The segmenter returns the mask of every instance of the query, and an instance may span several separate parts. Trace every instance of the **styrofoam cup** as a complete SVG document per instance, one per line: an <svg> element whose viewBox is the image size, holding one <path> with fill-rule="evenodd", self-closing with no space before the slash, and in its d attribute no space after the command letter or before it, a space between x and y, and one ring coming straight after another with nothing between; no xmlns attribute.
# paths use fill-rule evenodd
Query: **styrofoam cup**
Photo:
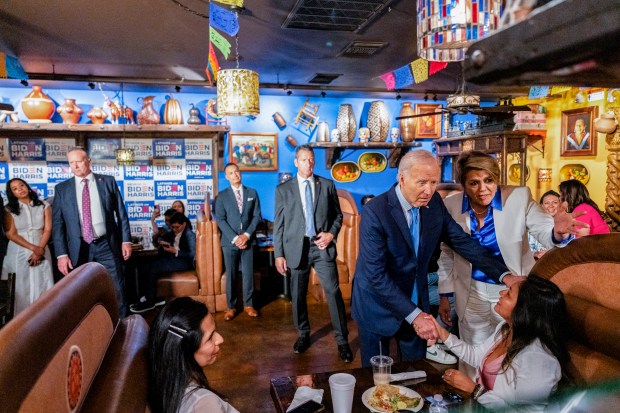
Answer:
<svg viewBox="0 0 620 413"><path fill-rule="evenodd" d="M352 409L352 405L355 386L356 381L355 377L350 374L342 373L337 373L330 376L329 379L330 389L332 398L333 412L336 413L351 413Z"/></svg>

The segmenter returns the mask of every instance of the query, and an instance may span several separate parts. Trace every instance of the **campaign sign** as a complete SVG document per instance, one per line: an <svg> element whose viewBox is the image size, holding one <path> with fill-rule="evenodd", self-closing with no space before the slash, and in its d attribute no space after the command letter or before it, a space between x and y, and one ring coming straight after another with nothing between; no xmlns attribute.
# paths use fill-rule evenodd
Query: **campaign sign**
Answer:
<svg viewBox="0 0 620 413"><path fill-rule="evenodd" d="M169 200L186 199L186 180L176 182L172 181L155 181L155 200Z"/></svg>
<svg viewBox="0 0 620 413"><path fill-rule="evenodd" d="M29 185L33 191L37 193L39 199L42 200L46 198L47 198L47 183L29 183Z"/></svg>
<svg viewBox="0 0 620 413"><path fill-rule="evenodd" d="M29 184L36 183L48 183L47 174L47 166L46 162L33 162L31 163L9 163L9 178L20 178L29 183Z"/></svg>
<svg viewBox="0 0 620 413"><path fill-rule="evenodd" d="M150 237L152 233L152 229L150 220L147 221L142 220L138 221L130 221L130 229L132 236L144 239Z"/></svg>
<svg viewBox="0 0 620 413"><path fill-rule="evenodd" d="M154 169L152 165L150 165L148 161L137 161L132 165L126 165L124 169L124 176L125 180L154 180Z"/></svg>
<svg viewBox="0 0 620 413"><path fill-rule="evenodd" d="M179 159L157 159L153 161L154 177L155 180L182 180L186 179L185 168L185 160Z"/></svg>
<svg viewBox="0 0 620 413"><path fill-rule="evenodd" d="M117 181L123 180L124 176L123 171L123 167L118 165L117 165L115 161L101 161L96 163L91 164L91 168L94 173L113 176Z"/></svg>
<svg viewBox="0 0 620 413"><path fill-rule="evenodd" d="M212 160L186 160L186 164L185 166L187 175L187 179L208 179L212 178Z"/></svg>
<svg viewBox="0 0 620 413"><path fill-rule="evenodd" d="M104 159L115 160L116 158L115 150L121 148L121 138L108 138L106 139L88 139L88 151L89 155L92 160L100 160Z"/></svg>
<svg viewBox="0 0 620 413"><path fill-rule="evenodd" d="M156 159L167 159L165 158L183 159L185 158L185 152L184 139L180 138L176 139L153 139L153 158Z"/></svg>
<svg viewBox="0 0 620 413"><path fill-rule="evenodd" d="M46 148L45 146L46 160L49 161L63 161L67 162L67 154L69 150L75 147L75 139L59 138L48 138L45 140Z"/></svg>
<svg viewBox="0 0 620 413"><path fill-rule="evenodd" d="M48 182L53 183L58 183L64 181L73 177L70 166L66 163L56 162L47 162L48 178Z"/></svg>
<svg viewBox="0 0 620 413"><path fill-rule="evenodd" d="M186 211L186 215L191 219L201 219L204 215L204 198L202 201L196 200L188 200L187 205Z"/></svg>
<svg viewBox="0 0 620 413"><path fill-rule="evenodd" d="M45 140L41 138L37 139L9 139L9 159L15 161L44 161L46 153L45 150Z"/></svg>
<svg viewBox="0 0 620 413"><path fill-rule="evenodd" d="M48 183L47 186L47 198L50 198L55 196L55 186L58 184L54 183Z"/></svg>
<svg viewBox="0 0 620 413"><path fill-rule="evenodd" d="M152 201L145 201L141 202L126 202L125 204L129 219L138 221L143 220L149 221L152 215L154 202Z"/></svg>
<svg viewBox="0 0 620 413"><path fill-rule="evenodd" d="M133 149L134 153L134 159L137 160L146 161L150 160L153 156L153 145L151 139L126 138L124 141L124 148Z"/></svg>
<svg viewBox="0 0 620 413"><path fill-rule="evenodd" d="M212 139L202 139L190 138L185 140L185 159L192 159L197 160L212 159Z"/></svg>
<svg viewBox="0 0 620 413"><path fill-rule="evenodd" d="M124 181L124 201L153 201L155 198L154 185L154 181Z"/></svg>
<svg viewBox="0 0 620 413"><path fill-rule="evenodd" d="M4 162L0 162L0 182L4 183L8 181L9 172L8 171L8 164Z"/></svg>
<svg viewBox="0 0 620 413"><path fill-rule="evenodd" d="M213 197L213 180L187 180L187 200L204 200L207 193L211 194L211 200Z"/></svg>
<svg viewBox="0 0 620 413"><path fill-rule="evenodd" d="M122 181L117 180L116 183L119 190L119 192L123 198L124 201L124 182Z"/></svg>
<svg viewBox="0 0 620 413"><path fill-rule="evenodd" d="M0 161L7 161L9 160L8 151L8 139L6 138L0 138Z"/></svg>

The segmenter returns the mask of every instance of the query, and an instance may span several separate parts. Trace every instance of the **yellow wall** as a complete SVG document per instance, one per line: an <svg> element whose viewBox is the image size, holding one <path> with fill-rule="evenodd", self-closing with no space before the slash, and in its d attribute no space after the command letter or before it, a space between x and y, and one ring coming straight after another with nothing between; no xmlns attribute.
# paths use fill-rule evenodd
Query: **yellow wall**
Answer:
<svg viewBox="0 0 620 413"><path fill-rule="evenodd" d="M606 162L608 153L606 149L605 135L591 131L591 136L597 136L597 147L596 156L576 156L564 157L560 156L562 111L593 106L597 106L596 117L605 111L607 92L604 99L590 102L580 103L575 103L575 97L580 89L574 88L556 97L535 100L519 99L517 104L538 103L546 108L546 122L547 132L545 144L544 157L541 153L530 147L527 152L527 162L530 172L530 177L526 184L531 190L534 198L538 200L543 193L550 189L558 191L558 186L561 181L560 169L567 164L583 164L589 171L590 179L586 185L591 197L598 205L600 209L604 209L606 192ZM552 168L552 182L539 183L537 179L539 168ZM588 90L583 90L582 94L587 99ZM535 146L540 147L542 143L538 142Z"/></svg>

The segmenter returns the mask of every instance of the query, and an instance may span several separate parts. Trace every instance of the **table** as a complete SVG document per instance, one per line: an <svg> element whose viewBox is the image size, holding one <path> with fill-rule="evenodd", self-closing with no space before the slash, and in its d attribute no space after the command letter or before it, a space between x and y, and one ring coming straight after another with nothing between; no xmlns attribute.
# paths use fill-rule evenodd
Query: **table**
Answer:
<svg viewBox="0 0 620 413"><path fill-rule="evenodd" d="M352 374L356 379L353 402L352 412L368 412L361 399L363 392L374 386L371 367L347 370L343 370L296 376L287 376L272 378L270 384L271 395L278 413L284 413L291 403L298 385L309 385L310 387L324 390L322 402L328 412L332 412L332 406L331 395L328 380L332 374L340 372ZM464 398L464 402L459 405L458 410L463 409L474 412L483 412L488 411L471 399L467 393L458 390L444 383L438 370L426 361L421 360L413 362L402 362L394 364L392 368L392 373L397 373L418 370L424 370L427 374L426 380L405 386L417 391L422 397L432 396L436 394L445 394L449 392L458 394ZM455 406L450 406L450 411L455 410ZM427 406L421 411L428 411ZM398 381L394 384L399 385Z"/></svg>

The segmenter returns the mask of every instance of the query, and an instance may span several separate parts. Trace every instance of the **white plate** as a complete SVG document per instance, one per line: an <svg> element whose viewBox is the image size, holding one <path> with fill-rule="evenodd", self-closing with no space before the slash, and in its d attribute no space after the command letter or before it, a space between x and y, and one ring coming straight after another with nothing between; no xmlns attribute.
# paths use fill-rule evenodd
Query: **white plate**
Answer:
<svg viewBox="0 0 620 413"><path fill-rule="evenodd" d="M400 410L408 410L413 412L417 412L423 408L424 404L424 399L415 391L409 388L403 386L393 385L394 387L398 388L400 393L408 397L420 397L420 402L417 407L413 408L403 409ZM370 406L371 405L367 402L372 395L376 387L375 385L364 392L362 396L362 401L365 406L372 412L379 413L383 413L386 411L376 409Z"/></svg>

